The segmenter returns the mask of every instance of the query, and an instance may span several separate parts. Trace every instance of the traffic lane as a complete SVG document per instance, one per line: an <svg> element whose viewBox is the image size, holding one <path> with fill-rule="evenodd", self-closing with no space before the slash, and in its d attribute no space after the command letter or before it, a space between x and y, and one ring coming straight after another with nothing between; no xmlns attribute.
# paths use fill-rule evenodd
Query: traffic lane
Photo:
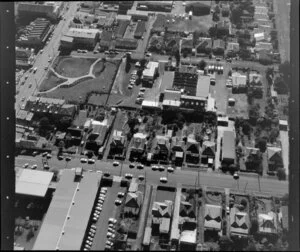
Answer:
<svg viewBox="0 0 300 252"><path fill-rule="evenodd" d="M118 191L119 192L125 192L125 187L121 188L119 183L113 183L112 187L108 187L107 194L103 206L103 208L98 221L96 225L97 225L97 230L92 247L92 250L97 250L104 251L106 240L107 242L108 220L110 218L114 218L117 210L118 206L115 205L114 202L117 198Z"/></svg>
<svg viewBox="0 0 300 252"><path fill-rule="evenodd" d="M288 181L280 181L270 178L260 178L260 181L255 175L254 177L244 176L240 173L239 185L240 189L246 189L247 192L253 191L254 192L259 192L259 185L262 192L265 192L276 195L278 194L282 195L288 192ZM215 173L199 172L200 176L200 184L210 187L226 188L237 189L237 182L230 175L219 173ZM111 162L106 162L97 160L95 165L82 164L79 159L73 159L67 163L67 168L78 167L82 167L87 170L100 170L104 172L109 172L111 176L115 175L120 176L121 165L118 167L114 167ZM127 173L131 173L134 177L138 177L140 175L146 175L146 182L152 184L160 184L160 177L166 177L166 172L152 171L150 167L146 167L144 170L130 169L128 164L124 162L121 175L122 173L123 177ZM195 185L195 171L177 170L173 173L168 173L168 185L175 186L179 183L192 186ZM16 166L21 167L26 163L31 164L37 164L39 168L42 167L42 158L38 158L34 163L34 159L25 158L25 159L16 158ZM49 161L49 166L52 168L64 169L66 166L66 161L60 161L53 157Z"/></svg>

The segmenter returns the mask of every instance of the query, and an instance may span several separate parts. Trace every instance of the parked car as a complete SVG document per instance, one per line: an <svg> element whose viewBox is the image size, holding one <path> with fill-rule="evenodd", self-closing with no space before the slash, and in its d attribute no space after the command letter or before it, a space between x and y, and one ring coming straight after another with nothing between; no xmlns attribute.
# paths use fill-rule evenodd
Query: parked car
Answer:
<svg viewBox="0 0 300 252"><path fill-rule="evenodd" d="M119 166L119 162L118 161L114 161L113 164L113 166Z"/></svg>
<svg viewBox="0 0 300 252"><path fill-rule="evenodd" d="M128 173L126 175L125 173L125 178L128 179L132 179L133 177L133 175Z"/></svg>
<svg viewBox="0 0 300 252"><path fill-rule="evenodd" d="M134 163L130 163L129 166L129 168L135 168L135 164Z"/></svg>
<svg viewBox="0 0 300 252"><path fill-rule="evenodd" d="M128 89L132 89L133 87L132 83L131 85L130 83L128 86Z"/></svg>
<svg viewBox="0 0 300 252"><path fill-rule="evenodd" d="M157 171L158 170L158 166L154 165L153 164L152 169L153 171Z"/></svg>
<svg viewBox="0 0 300 252"><path fill-rule="evenodd" d="M142 164L138 164L137 167L137 169L143 169L144 167L144 165Z"/></svg>
<svg viewBox="0 0 300 252"><path fill-rule="evenodd" d="M31 166L31 169L37 169L37 164L35 164Z"/></svg>
<svg viewBox="0 0 300 252"><path fill-rule="evenodd" d="M163 166L159 166L159 171L161 171L161 172L165 170L165 167Z"/></svg>
<svg viewBox="0 0 300 252"><path fill-rule="evenodd" d="M145 179L145 176L141 175L139 175L138 178L141 182L142 181Z"/></svg>
<svg viewBox="0 0 300 252"><path fill-rule="evenodd" d="M85 158L81 158L80 161L82 163L87 163L87 159Z"/></svg>
<svg viewBox="0 0 300 252"><path fill-rule="evenodd" d="M125 194L124 192L118 192L118 195L116 195L120 198L122 198L126 195Z"/></svg>
<svg viewBox="0 0 300 252"><path fill-rule="evenodd" d="M172 167L168 167L167 170L168 172L173 173L174 172L174 168Z"/></svg>
<svg viewBox="0 0 300 252"><path fill-rule="evenodd" d="M30 165L27 163L26 163L22 166L25 168L26 168Z"/></svg>
<svg viewBox="0 0 300 252"><path fill-rule="evenodd" d="M116 224L117 222L118 221L114 218L109 218L108 223L111 224Z"/></svg>
<svg viewBox="0 0 300 252"><path fill-rule="evenodd" d="M88 159L88 163L90 164L94 164L95 162L95 160L93 159Z"/></svg>
<svg viewBox="0 0 300 252"><path fill-rule="evenodd" d="M71 157L66 157L65 160L67 161L71 161Z"/></svg>
<svg viewBox="0 0 300 252"><path fill-rule="evenodd" d="M105 172L104 174L103 172L104 177L109 177L110 175L110 173L109 172Z"/></svg>
<svg viewBox="0 0 300 252"><path fill-rule="evenodd" d="M161 177L160 180L161 183L167 183L168 179L165 177Z"/></svg>

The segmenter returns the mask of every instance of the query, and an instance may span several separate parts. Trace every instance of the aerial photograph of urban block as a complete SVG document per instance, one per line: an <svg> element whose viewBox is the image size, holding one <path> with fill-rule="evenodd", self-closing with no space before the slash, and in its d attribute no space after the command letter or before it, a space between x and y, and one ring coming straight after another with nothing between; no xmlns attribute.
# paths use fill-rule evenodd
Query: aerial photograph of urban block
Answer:
<svg viewBox="0 0 300 252"><path fill-rule="evenodd" d="M15 100L16 122L15 151L14 250L85 250L130 251L134 250L157 251L287 251L289 246L289 123L290 67L290 0L237 0L225 1L110 1L52 2L42 1L14 2L15 16L16 93Z"/></svg>

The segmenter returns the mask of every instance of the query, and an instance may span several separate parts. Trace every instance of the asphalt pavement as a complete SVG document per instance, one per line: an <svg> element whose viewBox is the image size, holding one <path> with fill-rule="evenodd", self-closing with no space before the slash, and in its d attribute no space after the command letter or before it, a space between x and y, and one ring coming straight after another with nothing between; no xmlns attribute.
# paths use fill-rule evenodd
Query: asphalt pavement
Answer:
<svg viewBox="0 0 300 252"><path fill-rule="evenodd" d="M252 192L255 193L268 193L272 195L283 195L288 192L288 181L279 181L273 178L260 178L256 175L248 176L241 174L238 183L234 180L232 176L220 173L200 172L199 170L200 181L200 185L216 188L227 188L235 190L239 189L248 193ZM104 172L108 172L112 175L120 176L121 163L118 167L114 167L111 162L107 162L96 159L96 163L92 165L88 164L82 164L79 158L73 158L68 164L65 160L59 161L56 157L52 157L48 163L51 168L63 169L65 168L82 167L86 170L90 170L92 172L99 170ZM130 170L128 162L124 162L121 174L123 176L127 173L131 173L134 177L138 177L140 175L146 175L146 180L148 184L160 184L160 177L165 177L167 172L152 171L150 167L145 167L143 171L136 168ZM194 171L184 170L175 170L174 174L170 173L168 175L168 186L176 186L179 182L184 186L194 186L196 177ZM37 164L39 169L42 169L42 160L41 156L34 157L30 156L17 156L15 159L15 167L22 167L26 162L30 165Z"/></svg>

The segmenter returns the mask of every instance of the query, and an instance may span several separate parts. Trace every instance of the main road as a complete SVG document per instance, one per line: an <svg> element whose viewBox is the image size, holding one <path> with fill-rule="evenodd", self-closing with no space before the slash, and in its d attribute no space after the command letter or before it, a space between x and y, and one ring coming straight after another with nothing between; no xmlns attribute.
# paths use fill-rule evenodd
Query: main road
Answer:
<svg viewBox="0 0 300 252"><path fill-rule="evenodd" d="M59 54L58 49L61 36L67 31L69 23L74 16L76 12L79 2L69 2L69 9L63 14L64 20L62 20L58 23L53 32L53 36L49 42L44 48L42 53L38 53L33 68L37 68L36 73L30 72L25 73L22 79L28 74L29 76L27 80L25 81L24 85L21 85L18 87L19 91L18 95L16 97L15 107L17 116L22 106L22 98L25 97L25 99L37 92L39 86L49 70L45 70L46 65L49 69L49 67L52 62L48 62L49 58L51 57L53 61L58 54Z"/></svg>
<svg viewBox="0 0 300 252"><path fill-rule="evenodd" d="M198 184L197 175L194 171L184 170L176 170L172 173L167 174L166 172L152 171L150 167L146 167L142 170L138 170L137 168L130 169L128 163L121 164L117 167L113 167L112 162L107 162L99 160L96 160L95 164L82 164L79 158L72 158L72 160L68 162L64 160L60 161L54 156L48 160L48 163L51 168L63 169L67 168L82 167L86 170L93 172L97 171L108 172L112 175L123 176L127 173L131 173L134 177L138 177L140 175L144 175L148 184L160 184L160 177L168 177L168 185L174 186L178 183L189 186L194 186ZM288 193L288 181L280 181L268 178L259 178L255 175L251 176L243 176L241 173L238 181L234 180L232 176L223 174L221 173L199 172L199 184L203 186L203 185L216 188L229 188L232 190L240 190L248 193L252 192L257 193L265 193L273 195L283 195ZM35 157L29 156L20 156L15 157L15 167L24 167L22 166L28 162L29 166L37 163L38 169L42 169L42 158L40 155Z"/></svg>

